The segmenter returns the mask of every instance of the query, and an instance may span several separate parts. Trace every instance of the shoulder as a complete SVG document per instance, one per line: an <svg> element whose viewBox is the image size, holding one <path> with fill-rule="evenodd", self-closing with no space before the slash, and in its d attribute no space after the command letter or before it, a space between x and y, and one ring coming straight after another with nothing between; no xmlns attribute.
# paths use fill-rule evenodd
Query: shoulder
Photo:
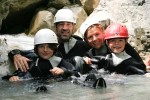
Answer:
<svg viewBox="0 0 150 100"><path fill-rule="evenodd" d="M80 37L76 35L71 36L77 40L82 40L82 41L84 40Z"/></svg>
<svg viewBox="0 0 150 100"><path fill-rule="evenodd" d="M125 47L126 50L130 50L135 48L133 47L132 47L128 42Z"/></svg>

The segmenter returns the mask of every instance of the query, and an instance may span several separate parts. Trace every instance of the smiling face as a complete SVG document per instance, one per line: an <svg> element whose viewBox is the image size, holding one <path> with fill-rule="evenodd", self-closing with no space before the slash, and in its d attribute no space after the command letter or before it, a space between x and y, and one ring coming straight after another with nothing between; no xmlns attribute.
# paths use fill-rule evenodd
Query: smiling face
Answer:
<svg viewBox="0 0 150 100"><path fill-rule="evenodd" d="M53 56L54 52L54 48L50 45L46 43L44 44L39 44L37 47L37 51L39 56L44 59L48 59Z"/></svg>
<svg viewBox="0 0 150 100"><path fill-rule="evenodd" d="M90 26L87 30L85 35L85 39L89 44L92 48L99 49L104 43L104 32L101 26L97 24Z"/></svg>
<svg viewBox="0 0 150 100"><path fill-rule="evenodd" d="M71 22L58 22L56 25L56 31L57 35L61 41L69 41L69 40L73 33L75 24Z"/></svg>
<svg viewBox="0 0 150 100"><path fill-rule="evenodd" d="M124 50L125 46L126 42L127 44L127 39L117 38L115 39L111 39L107 40L107 44L109 48L110 48L113 53L120 53Z"/></svg>

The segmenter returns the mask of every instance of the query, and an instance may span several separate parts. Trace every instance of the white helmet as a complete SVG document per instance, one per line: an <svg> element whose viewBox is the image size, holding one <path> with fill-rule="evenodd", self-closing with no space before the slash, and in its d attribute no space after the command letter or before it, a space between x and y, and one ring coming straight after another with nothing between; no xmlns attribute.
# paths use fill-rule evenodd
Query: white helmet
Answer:
<svg viewBox="0 0 150 100"><path fill-rule="evenodd" d="M34 41L34 45L46 43L53 43L58 44L57 36L56 35L52 30L45 28L46 29L41 29L35 34Z"/></svg>
<svg viewBox="0 0 150 100"><path fill-rule="evenodd" d="M54 23L65 21L68 22L76 23L76 18L73 12L69 9L62 9L58 10L54 17Z"/></svg>
<svg viewBox="0 0 150 100"><path fill-rule="evenodd" d="M93 20L89 19L91 20L86 21L83 23L82 24L80 28L80 32L84 38L84 36L86 31L91 25L97 24L101 24L99 23L101 22Z"/></svg>

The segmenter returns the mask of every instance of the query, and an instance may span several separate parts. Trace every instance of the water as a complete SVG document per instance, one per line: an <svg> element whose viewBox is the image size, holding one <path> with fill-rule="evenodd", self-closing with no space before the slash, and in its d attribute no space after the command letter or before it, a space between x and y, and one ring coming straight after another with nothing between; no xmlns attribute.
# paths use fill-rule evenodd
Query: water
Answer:
<svg viewBox="0 0 150 100"><path fill-rule="evenodd" d="M103 75L104 79L106 80L107 88L93 89L94 88L85 87L81 85L74 84L70 81L54 82L50 82L49 84L45 84L48 90L47 92L36 92L37 87L41 85L41 84L34 80L26 80L18 82L12 82L4 81L0 79L0 100L150 100L149 89L150 91L150 78L148 78L144 76L135 75L131 76L117 75L115 74L109 75L105 74L107 75ZM33 39L32 37L28 37L24 35L14 36L4 35L0 37L0 40L4 40L5 37L6 41L6 45L4 41L3 43L5 44L0 44L0 71L0 76L6 75L6 74L10 72L10 68L14 68L13 67L9 62L7 55L7 53L11 50L16 48L29 50L27 49L33 49Z"/></svg>
<svg viewBox="0 0 150 100"><path fill-rule="evenodd" d="M106 78L107 88L94 89L89 87L85 87L81 85L74 84L69 81L55 82L50 83L46 85L46 86L48 90L47 92L36 92L36 88L41 84L36 82L38 81L31 81L12 82L4 81L0 80L0 96L1 100L46 100L71 100L148 100L150 99L149 94L150 87L149 85L150 83L150 79L143 76L124 76L121 78L120 76L120 80L113 78L112 77L110 74L111 78L107 79Z"/></svg>

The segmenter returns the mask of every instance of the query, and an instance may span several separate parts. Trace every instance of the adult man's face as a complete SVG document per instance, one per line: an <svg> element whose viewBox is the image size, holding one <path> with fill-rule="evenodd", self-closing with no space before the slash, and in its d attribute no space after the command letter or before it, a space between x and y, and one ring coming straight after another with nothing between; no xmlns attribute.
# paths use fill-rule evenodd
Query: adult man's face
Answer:
<svg viewBox="0 0 150 100"><path fill-rule="evenodd" d="M59 39L64 42L69 41L69 40L73 33L75 24L71 22L58 22L56 25L56 32Z"/></svg>

